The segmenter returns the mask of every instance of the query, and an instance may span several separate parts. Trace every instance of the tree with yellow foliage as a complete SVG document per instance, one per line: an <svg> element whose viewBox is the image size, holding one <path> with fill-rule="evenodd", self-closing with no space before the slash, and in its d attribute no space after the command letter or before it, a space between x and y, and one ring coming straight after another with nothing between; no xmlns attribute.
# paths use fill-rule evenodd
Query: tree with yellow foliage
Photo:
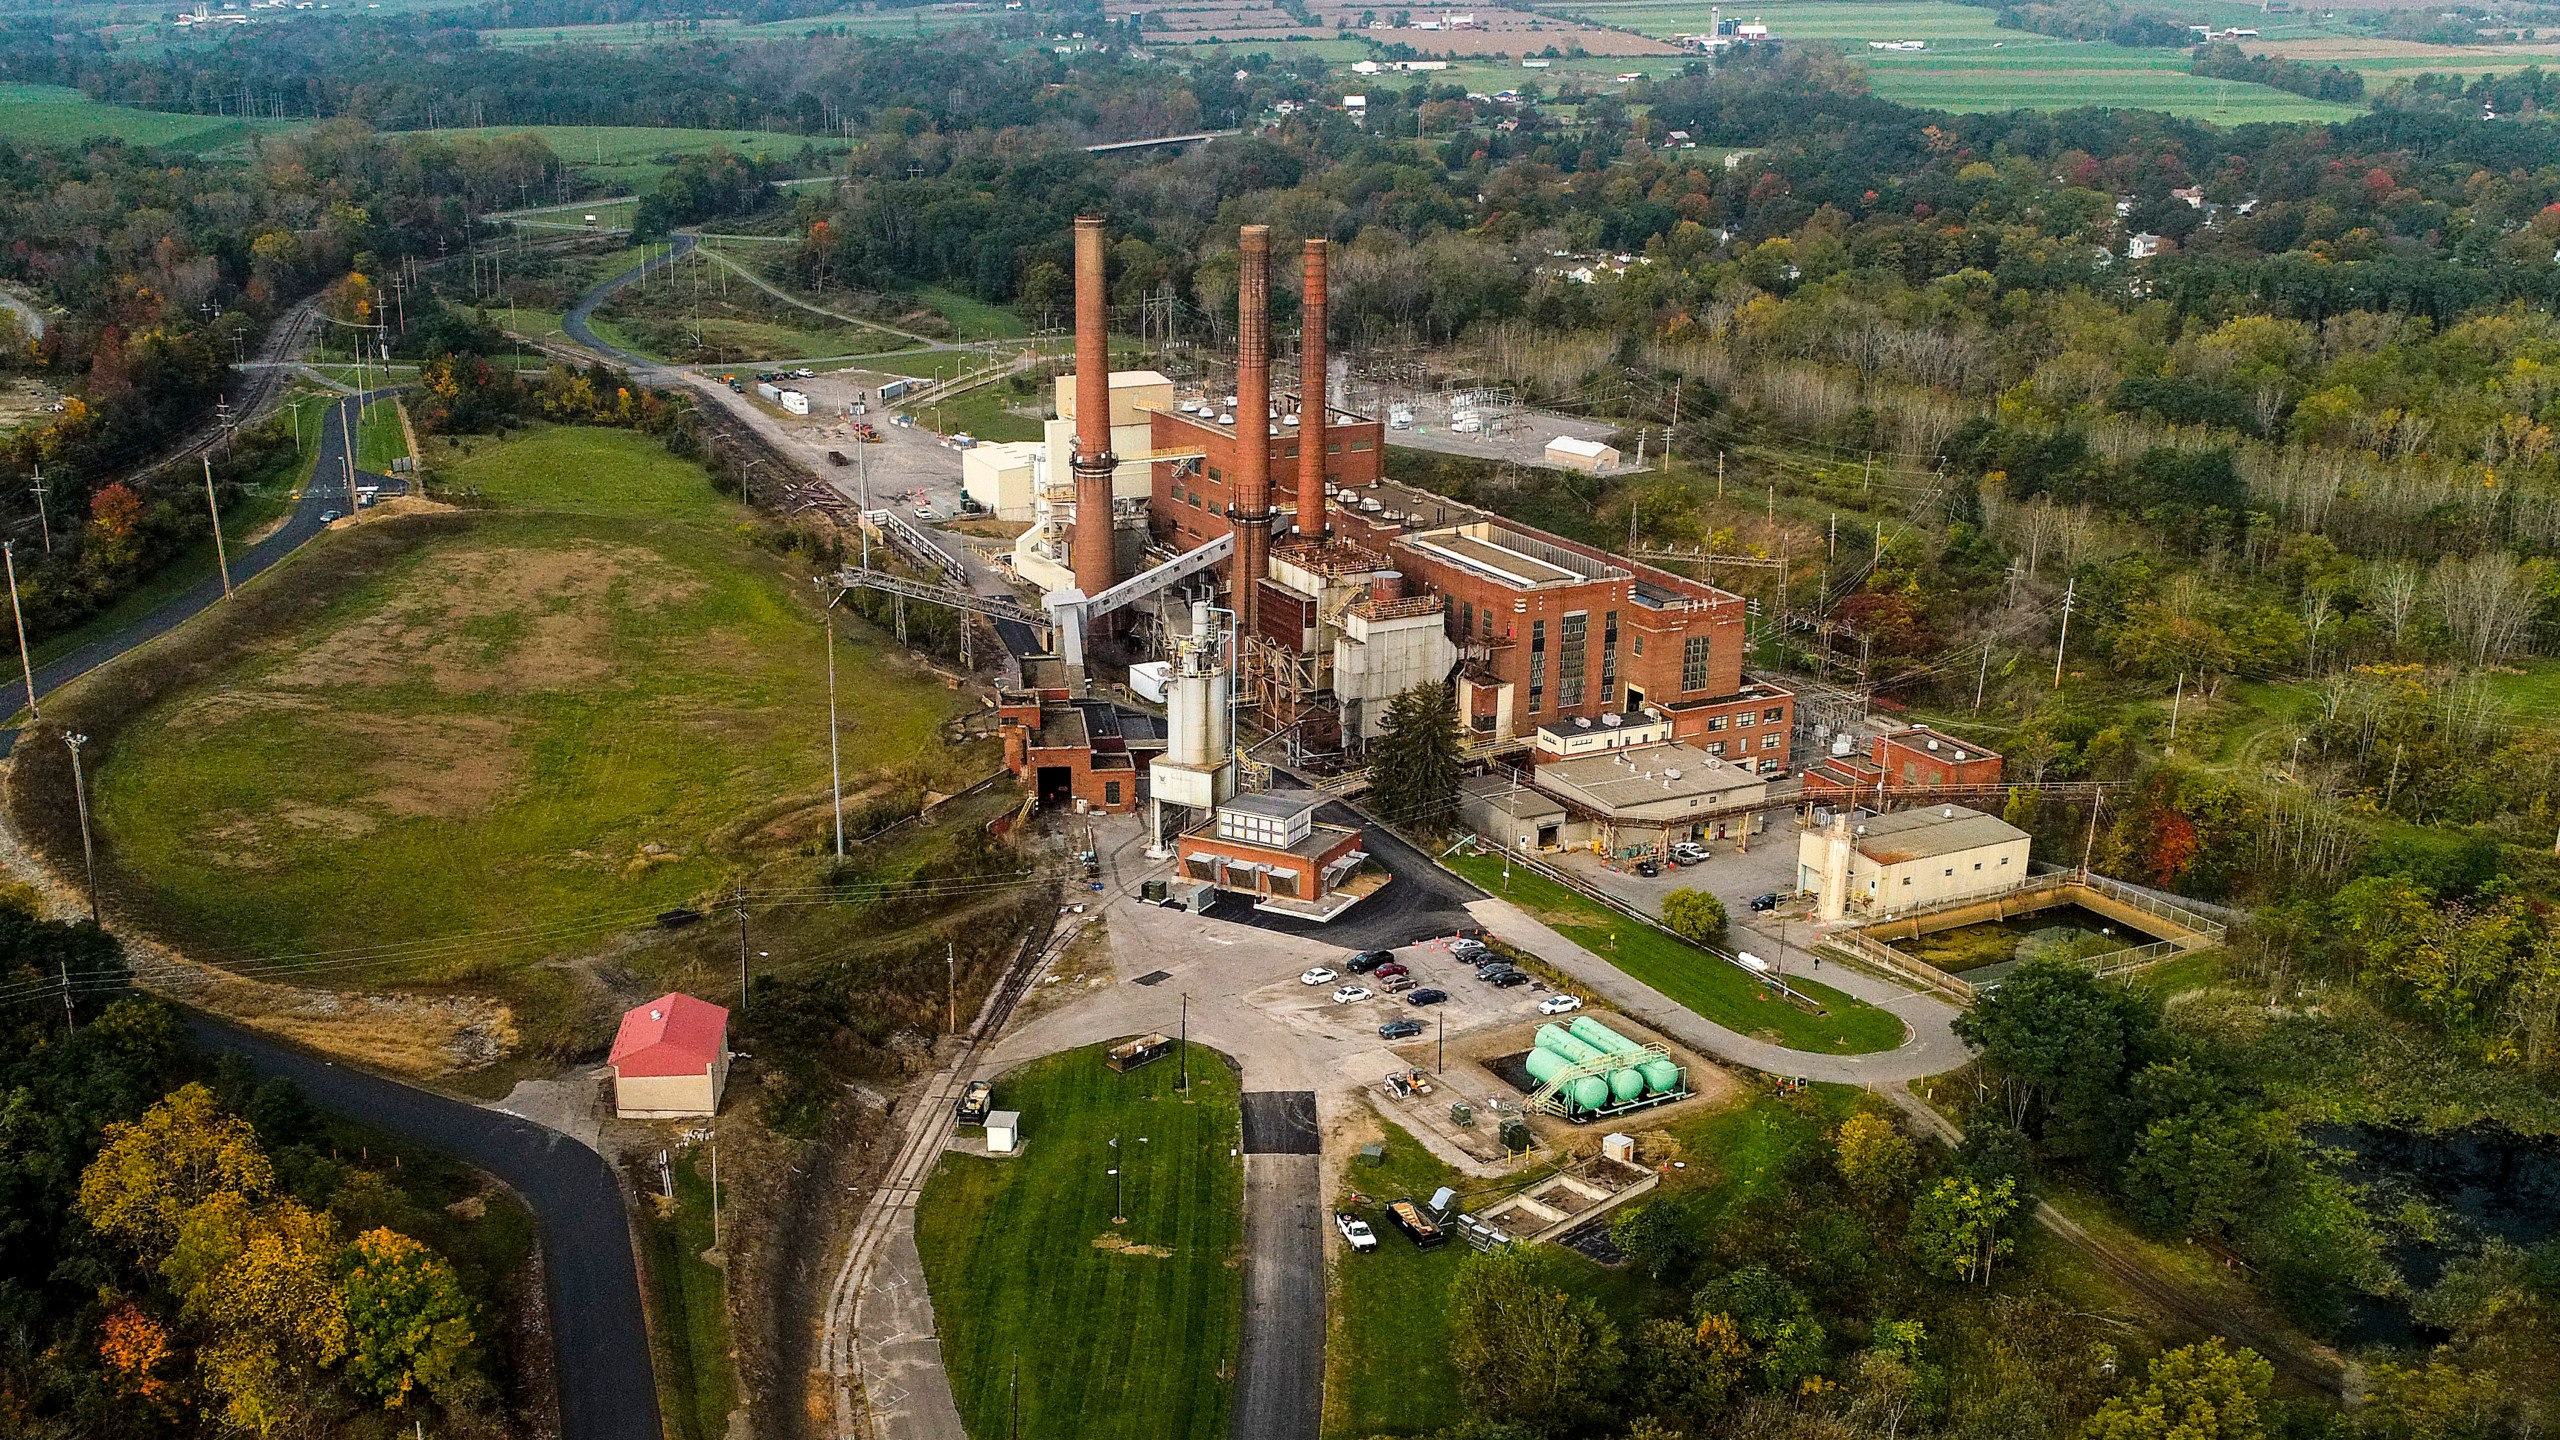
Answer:
<svg viewBox="0 0 2560 1440"><path fill-rule="evenodd" d="M357 1237L349 1247L344 1291L350 1348L346 1368L349 1378L388 1408L402 1407L413 1390L423 1389L443 1401L478 1378L470 1363L474 1336L467 1299L451 1267L417 1240L378 1227Z"/></svg>
<svg viewBox="0 0 2560 1440"><path fill-rule="evenodd" d="M273 1186L273 1169L248 1122L222 1112L209 1088L192 1082L171 1093L136 1121L108 1125L102 1150L82 1174L79 1211L93 1228L155 1260L168 1252L189 1212L219 1193L256 1200Z"/></svg>

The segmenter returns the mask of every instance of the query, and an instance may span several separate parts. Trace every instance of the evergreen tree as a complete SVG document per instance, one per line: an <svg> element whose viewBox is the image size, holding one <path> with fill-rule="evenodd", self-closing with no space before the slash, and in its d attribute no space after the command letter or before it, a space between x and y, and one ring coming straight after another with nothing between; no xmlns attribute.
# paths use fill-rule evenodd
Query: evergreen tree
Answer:
<svg viewBox="0 0 2560 1440"><path fill-rule="evenodd" d="M1398 828L1429 834L1443 833L1455 825L1462 756L1454 703L1446 685L1426 682L1398 694L1389 704L1380 735L1372 747L1373 773L1370 804L1374 813Z"/></svg>

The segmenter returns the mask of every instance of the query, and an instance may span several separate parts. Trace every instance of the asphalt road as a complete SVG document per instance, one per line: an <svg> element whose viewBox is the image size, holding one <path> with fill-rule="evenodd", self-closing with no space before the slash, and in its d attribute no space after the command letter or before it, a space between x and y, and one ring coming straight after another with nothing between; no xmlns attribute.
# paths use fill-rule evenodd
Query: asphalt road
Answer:
<svg viewBox="0 0 2560 1440"><path fill-rule="evenodd" d="M1312 1440L1320 1431L1326 1330L1321 1157L1312 1153L1257 1153L1244 1156L1245 1302L1238 1371L1232 1400L1230 1434L1233 1440ZM1313 1095L1303 1097L1312 1111Z"/></svg>
<svg viewBox="0 0 2560 1440"><path fill-rule="evenodd" d="M676 260L693 249L697 242L693 234L678 232L672 237L669 252L663 257L650 257L641 265L607 279L583 293L563 318L562 330L570 339L581 346L608 357L639 375L654 375L669 368L659 360L609 344L596 335L591 324L594 312L615 293L638 280L643 273L672 268Z"/></svg>
<svg viewBox="0 0 2560 1440"><path fill-rule="evenodd" d="M286 522L251 547L230 549L229 570L235 587L266 571L325 528L324 513L351 511L346 482L345 437L354 434L361 404L394 392L379 390L339 400L325 424L310 483ZM54 658L34 670L38 698L173 629L224 599L221 577L215 573L121 629ZM7 683L0 686L0 716L26 709L28 698L22 668L12 667ZM385 496L407 493L406 481L357 470L356 485L378 485ZM20 731L0 730L0 756L11 751Z"/></svg>
<svg viewBox="0 0 2560 1440"><path fill-rule="evenodd" d="M315 1104L463 1161L496 1177L522 1198L536 1216L545 1276L563 1440L663 1440L638 1278L622 1195L604 1160L595 1151L543 1127L323 1060L202 1017L190 1017L190 1028L201 1043L242 1056L258 1074L292 1079Z"/></svg>

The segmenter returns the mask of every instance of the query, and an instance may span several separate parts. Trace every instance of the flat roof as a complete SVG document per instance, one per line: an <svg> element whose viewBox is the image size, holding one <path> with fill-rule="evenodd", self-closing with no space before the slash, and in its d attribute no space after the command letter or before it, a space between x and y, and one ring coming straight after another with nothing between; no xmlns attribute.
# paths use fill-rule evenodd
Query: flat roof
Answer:
<svg viewBox="0 0 2560 1440"><path fill-rule="evenodd" d="M1556 736L1561 739L1610 733L1617 730L1665 725L1667 720L1642 712L1605 712L1600 716L1542 721L1536 726L1537 733Z"/></svg>
<svg viewBox="0 0 2560 1440"><path fill-rule="evenodd" d="M1562 805L1552 797L1494 776L1484 776L1463 782L1461 789L1463 799L1486 805L1516 820L1530 821L1563 816L1565 812Z"/></svg>
<svg viewBox="0 0 2560 1440"><path fill-rule="evenodd" d="M1765 789L1765 778L1741 763L1713 756L1694 746L1677 742L1621 749L1597 755L1549 761L1536 767L1532 783L1566 786L1593 804L1613 809L1629 809L1694 796L1754 787Z"/></svg>
<svg viewBox="0 0 2560 1440"><path fill-rule="evenodd" d="M1222 811L1231 811L1273 819L1288 820L1307 813L1322 803L1324 797L1309 791L1266 791L1238 793L1217 808Z"/></svg>
<svg viewBox="0 0 2560 1440"><path fill-rule="evenodd" d="M1862 855L1883 865L1938 857L2028 839L2028 833L1998 818L1963 806L1930 806L1876 816L1853 824L1855 849Z"/></svg>

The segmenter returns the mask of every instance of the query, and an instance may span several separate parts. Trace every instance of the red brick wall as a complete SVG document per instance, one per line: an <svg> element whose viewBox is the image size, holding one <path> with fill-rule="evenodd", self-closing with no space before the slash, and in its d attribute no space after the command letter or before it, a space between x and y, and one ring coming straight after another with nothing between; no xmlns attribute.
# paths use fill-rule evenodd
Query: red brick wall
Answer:
<svg viewBox="0 0 2560 1440"><path fill-rule="evenodd" d="M1168 462L1154 465L1151 514L1159 529L1171 532L1176 550L1191 549L1229 531L1225 510L1233 497L1229 481L1237 443L1232 435L1183 415L1158 411L1151 415L1151 446L1157 453L1205 452L1205 457L1184 468ZM1337 423L1327 431L1326 444L1339 450L1328 455L1328 473L1338 485L1366 485L1382 475L1383 426L1376 422ZM1269 438L1274 507L1291 502L1301 443L1296 427L1283 427Z"/></svg>

